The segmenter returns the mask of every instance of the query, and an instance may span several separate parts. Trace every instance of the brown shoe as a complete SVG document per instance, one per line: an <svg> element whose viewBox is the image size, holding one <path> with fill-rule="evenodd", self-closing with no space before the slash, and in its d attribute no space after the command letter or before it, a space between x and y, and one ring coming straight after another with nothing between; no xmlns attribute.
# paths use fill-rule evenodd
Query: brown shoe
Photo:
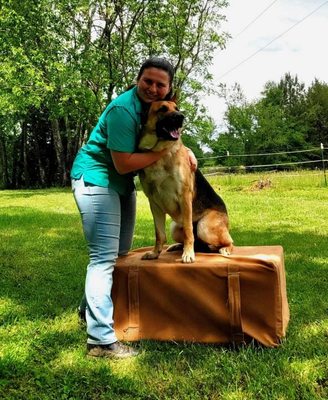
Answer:
<svg viewBox="0 0 328 400"><path fill-rule="evenodd" d="M138 351L133 348L129 346L125 345L118 341L108 345L103 345L87 344L87 351L88 351L87 355L93 357L98 357L119 358L125 358L132 357L138 355Z"/></svg>

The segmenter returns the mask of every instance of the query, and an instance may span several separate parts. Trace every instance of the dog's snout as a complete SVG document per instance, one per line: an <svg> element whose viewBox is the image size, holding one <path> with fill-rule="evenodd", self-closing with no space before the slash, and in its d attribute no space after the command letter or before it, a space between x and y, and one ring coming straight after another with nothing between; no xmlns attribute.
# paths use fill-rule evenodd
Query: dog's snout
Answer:
<svg viewBox="0 0 328 400"><path fill-rule="evenodd" d="M175 112L171 114L170 118L173 122L174 121L180 125L182 125L183 122L185 117L184 116L181 112Z"/></svg>
<svg viewBox="0 0 328 400"><path fill-rule="evenodd" d="M177 120L182 123L183 122L185 117L184 116L181 112L177 112L176 115Z"/></svg>
<svg viewBox="0 0 328 400"><path fill-rule="evenodd" d="M161 116L157 120L162 122L160 123L166 123L176 125L181 127L183 123L185 117L184 116L181 112L177 111L174 111Z"/></svg>

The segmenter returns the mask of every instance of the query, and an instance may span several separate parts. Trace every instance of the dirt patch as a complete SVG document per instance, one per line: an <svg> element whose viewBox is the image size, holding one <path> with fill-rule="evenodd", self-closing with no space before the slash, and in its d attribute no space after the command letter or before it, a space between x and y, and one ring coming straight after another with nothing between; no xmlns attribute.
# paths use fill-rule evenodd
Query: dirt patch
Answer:
<svg viewBox="0 0 328 400"><path fill-rule="evenodd" d="M260 179L259 180L252 182L251 189L251 190L255 191L256 190L260 190L270 188L272 187L272 183L270 179Z"/></svg>

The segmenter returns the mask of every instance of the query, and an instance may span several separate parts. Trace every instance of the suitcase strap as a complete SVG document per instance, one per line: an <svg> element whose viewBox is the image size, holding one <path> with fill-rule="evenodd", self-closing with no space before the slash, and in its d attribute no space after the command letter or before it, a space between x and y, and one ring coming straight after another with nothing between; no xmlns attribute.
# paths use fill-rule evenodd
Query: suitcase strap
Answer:
<svg viewBox="0 0 328 400"><path fill-rule="evenodd" d="M233 343L238 344L245 342L244 335L242 327L241 308L240 282L239 271L238 267L234 266L228 266L228 294L229 312L231 332L231 339Z"/></svg>
<svg viewBox="0 0 328 400"><path fill-rule="evenodd" d="M133 267L129 269L128 276L128 288L129 310L129 321L128 328L124 330L124 340L129 341L139 340L139 272L138 267Z"/></svg>

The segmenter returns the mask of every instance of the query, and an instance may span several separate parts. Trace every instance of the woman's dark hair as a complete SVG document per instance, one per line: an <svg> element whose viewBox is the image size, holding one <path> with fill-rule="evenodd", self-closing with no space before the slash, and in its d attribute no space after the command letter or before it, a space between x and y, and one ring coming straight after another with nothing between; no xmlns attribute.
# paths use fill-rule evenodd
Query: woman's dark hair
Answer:
<svg viewBox="0 0 328 400"><path fill-rule="evenodd" d="M146 60L145 60L140 69L137 78L138 81L140 79L145 69L152 68L156 68L161 69L168 73L170 82L170 86L172 86L175 73L174 69L171 63L165 59L163 58L156 57L152 57Z"/></svg>

